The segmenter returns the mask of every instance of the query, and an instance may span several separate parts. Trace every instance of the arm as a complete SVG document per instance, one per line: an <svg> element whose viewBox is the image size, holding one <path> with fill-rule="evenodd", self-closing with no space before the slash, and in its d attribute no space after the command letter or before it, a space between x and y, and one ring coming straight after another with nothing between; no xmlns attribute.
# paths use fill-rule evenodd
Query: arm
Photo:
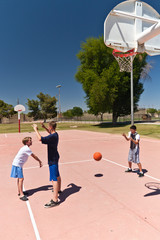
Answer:
<svg viewBox="0 0 160 240"><path fill-rule="evenodd" d="M45 123L41 123L42 128L43 128L49 133L50 133L49 129L43 124Z"/></svg>
<svg viewBox="0 0 160 240"><path fill-rule="evenodd" d="M133 143L138 144L139 142L139 140L135 140L132 138L130 138L130 139Z"/></svg>
<svg viewBox="0 0 160 240"><path fill-rule="evenodd" d="M122 134L122 136L128 141L131 139L127 137L125 133Z"/></svg>
<svg viewBox="0 0 160 240"><path fill-rule="evenodd" d="M43 165L41 160L40 162L40 160L36 155L32 153L31 155L35 160L39 162L40 167L44 166Z"/></svg>
<svg viewBox="0 0 160 240"><path fill-rule="evenodd" d="M38 128L36 124L33 124L32 126L39 140L40 142L41 140L41 136L38 130Z"/></svg>

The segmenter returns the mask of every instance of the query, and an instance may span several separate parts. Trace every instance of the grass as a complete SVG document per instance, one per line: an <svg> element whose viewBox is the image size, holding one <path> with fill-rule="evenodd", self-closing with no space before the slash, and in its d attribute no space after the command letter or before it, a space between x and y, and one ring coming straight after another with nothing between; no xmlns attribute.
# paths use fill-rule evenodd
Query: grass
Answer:
<svg viewBox="0 0 160 240"><path fill-rule="evenodd" d="M74 130L72 129L81 130L92 131L97 132L101 132L115 134L122 134L124 131L126 134L129 130L130 125L120 124L114 127L109 123L95 124L97 125L85 123L58 123L58 127L57 130L69 130L67 129ZM149 137L156 138L160 139L160 125L144 124L138 124L137 127L137 129L140 135ZM14 133L18 132L18 124L0 124L0 133ZM33 132L32 123L22 123L21 126L21 132ZM41 131L45 130L40 126L42 125L38 124L39 130Z"/></svg>

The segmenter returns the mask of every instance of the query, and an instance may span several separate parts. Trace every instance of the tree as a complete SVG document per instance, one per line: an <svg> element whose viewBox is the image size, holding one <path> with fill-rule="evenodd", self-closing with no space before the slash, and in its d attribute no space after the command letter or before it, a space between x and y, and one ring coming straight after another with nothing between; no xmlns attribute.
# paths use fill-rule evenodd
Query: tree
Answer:
<svg viewBox="0 0 160 240"><path fill-rule="evenodd" d="M72 118L73 117L72 110L73 109L70 109L65 112L63 112L63 116L67 118Z"/></svg>
<svg viewBox="0 0 160 240"><path fill-rule="evenodd" d="M83 110L79 107L73 107L73 108L68 110L65 112L63 112L63 116L69 118L77 117L77 118L82 116L83 114Z"/></svg>
<svg viewBox="0 0 160 240"><path fill-rule="evenodd" d="M40 109L39 102L38 100L33 100L27 99L28 101L27 106L28 104L28 108L30 112L28 114L29 117L33 117L34 119L35 120L42 118L41 117L41 113Z"/></svg>
<svg viewBox="0 0 160 240"><path fill-rule="evenodd" d="M26 99L28 100L27 104L29 108L30 111L28 115L33 117L35 121L36 120L42 118L45 120L48 118L52 118L56 117L57 113L56 103L57 101L55 97L51 97L51 96L47 94L43 94L41 91L37 96L37 98L40 100L34 100Z"/></svg>
<svg viewBox="0 0 160 240"><path fill-rule="evenodd" d="M0 119L3 117L10 118L13 114L14 116L15 112L13 106L4 102L3 100L0 100Z"/></svg>
<svg viewBox="0 0 160 240"><path fill-rule="evenodd" d="M83 110L79 107L72 107L74 108L70 111L72 111L72 115L77 117L77 118L82 116L83 114Z"/></svg>
<svg viewBox="0 0 160 240"><path fill-rule="evenodd" d="M38 97L40 101L39 101L42 117L43 115L43 117L45 121L48 117L53 118L57 116L57 110L56 105L57 99L55 97L51 97L51 96L47 94L43 94L41 91L37 96L37 99Z"/></svg>
<svg viewBox="0 0 160 240"><path fill-rule="evenodd" d="M154 108L149 108L148 110L147 108L147 113L150 113L152 116L156 113L158 113L158 110Z"/></svg>
<svg viewBox="0 0 160 240"><path fill-rule="evenodd" d="M108 112L112 112L113 118L113 123L116 123L118 116L122 116L130 114L130 73L124 72L119 72L119 67L117 62L114 58L112 54L112 49L106 47L103 40L103 36L99 38L89 38L86 42L81 44L81 49L77 55L77 56L81 63L75 76L76 80L81 83L84 90L86 94L86 102L90 112L96 115L100 114L103 119L103 113ZM134 63L134 110L137 111L137 104L141 95L143 91L143 85L140 81L141 73L144 72L145 66L147 66L146 58L147 54L140 54L135 58Z"/></svg>

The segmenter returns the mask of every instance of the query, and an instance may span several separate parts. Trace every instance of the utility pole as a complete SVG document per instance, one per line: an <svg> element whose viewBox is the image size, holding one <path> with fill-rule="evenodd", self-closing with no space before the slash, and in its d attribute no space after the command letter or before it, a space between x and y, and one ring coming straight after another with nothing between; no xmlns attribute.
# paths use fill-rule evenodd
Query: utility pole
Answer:
<svg viewBox="0 0 160 240"><path fill-rule="evenodd" d="M61 109L60 96L60 91L61 85L58 85L55 87L59 89L58 101L59 115L59 117L61 113ZM57 117L57 119L58 119L58 118Z"/></svg>

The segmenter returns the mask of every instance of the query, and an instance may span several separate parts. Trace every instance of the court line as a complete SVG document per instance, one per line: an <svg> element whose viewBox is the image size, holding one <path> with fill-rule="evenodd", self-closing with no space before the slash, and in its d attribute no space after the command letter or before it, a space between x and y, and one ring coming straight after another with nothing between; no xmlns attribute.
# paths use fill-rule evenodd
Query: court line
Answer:
<svg viewBox="0 0 160 240"><path fill-rule="evenodd" d="M35 232L36 240L41 240L37 226L35 220L31 207L29 201L26 201L26 203L30 217L34 231ZM25 190L25 188L23 187L24 192Z"/></svg>
<svg viewBox="0 0 160 240"><path fill-rule="evenodd" d="M108 159L102 158L103 160L109 162L113 164L124 168L126 169L129 168L125 166L117 163ZM145 176L152 179L160 182L160 179L153 177L147 174L144 174Z"/></svg>
<svg viewBox="0 0 160 240"><path fill-rule="evenodd" d="M5 138L7 138L7 134L5 134Z"/></svg>
<svg viewBox="0 0 160 240"><path fill-rule="evenodd" d="M92 159L88 159L90 160L83 160L72 162L65 162L67 163L63 162L59 163L59 165L65 165L78 163L89 162L94 160ZM36 167L32 167L22 168L26 170L30 169L39 168L39 166L34 166ZM43 167L47 167L49 165L47 164L48 165L43 165Z"/></svg>
<svg viewBox="0 0 160 240"><path fill-rule="evenodd" d="M58 164L61 165L65 165L78 163L89 162L93 161L93 159L88 159L90 160L84 160L73 162L68 162L64 163L64 162ZM120 164L108 159L102 158L103 160L109 162L113 164L121 167L127 169L128 167L121 164ZM145 176L152 179L160 182L160 179L153 177L147 174L144 174ZM33 167L23 168L27 170L30 169L35 168L39 168L39 166L34 166L36 167ZM49 165L43 165L43 167L47 167Z"/></svg>

